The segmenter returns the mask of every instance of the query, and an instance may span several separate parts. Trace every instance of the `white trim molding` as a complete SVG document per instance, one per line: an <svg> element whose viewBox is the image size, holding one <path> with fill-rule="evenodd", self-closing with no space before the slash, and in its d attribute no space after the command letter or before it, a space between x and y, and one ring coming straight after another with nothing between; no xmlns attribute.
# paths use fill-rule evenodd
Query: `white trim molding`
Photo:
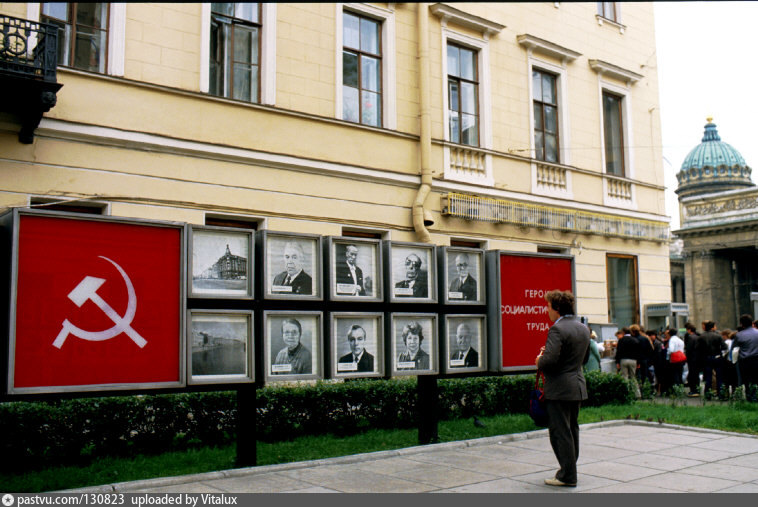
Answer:
<svg viewBox="0 0 758 507"><path fill-rule="evenodd" d="M437 3L429 7L430 11L436 16L440 18L443 25L444 26L451 22L463 27L479 31L485 39L496 35L502 31L506 26L488 20L459 10L445 4Z"/></svg>
<svg viewBox="0 0 758 507"><path fill-rule="evenodd" d="M620 67L607 62L595 59L590 59L588 62L591 68L601 76L611 78L626 83L627 87L633 85L645 76L634 72Z"/></svg>
<svg viewBox="0 0 758 507"><path fill-rule="evenodd" d="M522 47L526 48L530 57L533 53L537 53L551 57L560 61L564 67L578 58L582 54L540 38L529 34L517 35L517 41Z"/></svg>
<svg viewBox="0 0 758 507"><path fill-rule="evenodd" d="M276 10L277 4L273 2L265 2L261 4L262 9L261 16L261 46L259 67L260 73L260 104L276 105L276 23L277 19ZM204 93L209 93L210 65L210 45L211 3L203 3L201 8L200 63L200 76L199 90Z"/></svg>
<svg viewBox="0 0 758 507"><path fill-rule="evenodd" d="M397 130L396 81L396 55L395 42L396 36L394 4L388 4L389 9L361 3L336 3L335 20L335 118L343 120L343 94L342 90L343 76L343 12L347 10L368 16L381 22L382 72L382 123L379 127L393 130Z"/></svg>
<svg viewBox="0 0 758 507"><path fill-rule="evenodd" d="M603 189L604 205L624 208L637 210L636 187L631 181L635 177L633 129L633 123L631 101L631 90L627 87L623 87L604 81L598 76L598 92L600 123L601 168L604 174L603 183ZM605 174L605 147L603 93L606 91L622 97L622 125L624 140L623 148L624 152L625 176L621 177Z"/></svg>

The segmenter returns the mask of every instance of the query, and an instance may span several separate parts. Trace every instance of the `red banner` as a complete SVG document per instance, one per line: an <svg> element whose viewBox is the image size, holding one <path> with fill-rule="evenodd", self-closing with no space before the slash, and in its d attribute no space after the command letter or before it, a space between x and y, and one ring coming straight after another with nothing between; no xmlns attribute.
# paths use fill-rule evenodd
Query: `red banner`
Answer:
<svg viewBox="0 0 758 507"><path fill-rule="evenodd" d="M548 317L545 294L551 290L572 290L572 260L567 258L501 254L500 263L501 316L502 322L502 367L508 368L532 367L541 346L545 344L547 333L551 323Z"/></svg>
<svg viewBox="0 0 758 507"><path fill-rule="evenodd" d="M180 228L45 216L21 215L19 226L16 312L13 383L15 388L30 388L116 384L169 383L180 381L181 232Z"/></svg>

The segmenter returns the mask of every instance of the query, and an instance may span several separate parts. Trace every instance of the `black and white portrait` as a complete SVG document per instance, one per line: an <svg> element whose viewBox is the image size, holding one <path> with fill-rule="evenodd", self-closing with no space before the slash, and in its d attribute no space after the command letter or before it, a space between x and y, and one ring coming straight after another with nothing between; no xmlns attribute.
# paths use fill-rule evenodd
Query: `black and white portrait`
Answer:
<svg viewBox="0 0 758 507"><path fill-rule="evenodd" d="M251 232L205 228L192 228L191 286L190 295L206 297L247 297L252 296L251 269L252 236Z"/></svg>
<svg viewBox="0 0 758 507"><path fill-rule="evenodd" d="M484 366L484 358L483 349L485 341L484 336L484 316L464 316L446 316L446 325L448 361L447 366L449 370L472 368L479 368Z"/></svg>
<svg viewBox="0 0 758 507"><path fill-rule="evenodd" d="M190 379L194 382L221 380L227 381L240 380L252 380L251 372L252 364L252 312L202 311L192 310L190 314L189 336L190 360Z"/></svg>
<svg viewBox="0 0 758 507"><path fill-rule="evenodd" d="M267 376L273 377L282 376L309 376L320 375L319 360L321 352L321 314L317 312L289 313L289 312L264 312L265 318Z"/></svg>
<svg viewBox="0 0 758 507"><path fill-rule="evenodd" d="M393 369L395 374L413 374L437 372L437 349L436 314L392 314L392 331Z"/></svg>
<svg viewBox="0 0 758 507"><path fill-rule="evenodd" d="M333 374L338 377L365 376L375 376L383 373L382 362L383 338L383 317L381 313L364 314L342 313L332 313L332 328Z"/></svg>
<svg viewBox="0 0 758 507"><path fill-rule="evenodd" d="M266 261L268 289L267 294L274 295L316 297L320 296L320 255L319 241L315 238L293 235L268 234L266 238Z"/></svg>
<svg viewBox="0 0 758 507"><path fill-rule="evenodd" d="M406 298L425 299L434 300L435 267L433 253L433 248L425 248L413 246L404 246L393 244L391 249L392 291L393 298L400 299Z"/></svg>
<svg viewBox="0 0 758 507"><path fill-rule="evenodd" d="M380 242L376 240L342 238L331 241L332 283L332 297L337 299L354 297L358 299L380 299L382 289L380 276L381 272L380 257Z"/></svg>
<svg viewBox="0 0 758 507"><path fill-rule="evenodd" d="M446 269L446 299L448 303L483 302L484 289L483 285L482 252L475 250L459 250L448 248L445 253Z"/></svg>

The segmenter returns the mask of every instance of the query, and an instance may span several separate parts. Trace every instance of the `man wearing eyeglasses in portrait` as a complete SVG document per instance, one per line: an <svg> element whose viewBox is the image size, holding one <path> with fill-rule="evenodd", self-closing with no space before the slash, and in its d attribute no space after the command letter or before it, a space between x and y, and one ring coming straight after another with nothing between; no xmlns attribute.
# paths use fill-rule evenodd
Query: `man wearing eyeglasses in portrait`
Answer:
<svg viewBox="0 0 758 507"><path fill-rule="evenodd" d="M406 270L405 279L395 283L394 293L395 297L409 297L424 298L428 297L427 272L422 269L422 261L418 254L412 253L406 257L404 265Z"/></svg>
<svg viewBox="0 0 758 507"><path fill-rule="evenodd" d="M465 253L460 253L455 258L455 268L457 276L451 281L448 293L448 299L454 300L475 301L478 299L477 286L477 282L469 273L469 268L470 264L469 255Z"/></svg>

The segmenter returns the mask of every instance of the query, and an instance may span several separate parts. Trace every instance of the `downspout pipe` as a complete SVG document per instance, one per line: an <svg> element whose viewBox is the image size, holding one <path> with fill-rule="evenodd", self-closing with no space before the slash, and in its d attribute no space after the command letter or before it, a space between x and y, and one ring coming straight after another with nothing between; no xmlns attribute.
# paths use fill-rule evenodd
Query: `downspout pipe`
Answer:
<svg viewBox="0 0 758 507"><path fill-rule="evenodd" d="M434 223L431 219L425 220L425 215L430 216L424 205L431 190L432 180L431 161L431 124L429 98L430 94L430 69L428 32L429 34L428 7L426 3L421 2L417 4L418 42L419 101L420 117L420 139L419 143L420 155L419 159L421 183L412 207L413 226L419 240L426 243L431 243L431 237L427 227Z"/></svg>

